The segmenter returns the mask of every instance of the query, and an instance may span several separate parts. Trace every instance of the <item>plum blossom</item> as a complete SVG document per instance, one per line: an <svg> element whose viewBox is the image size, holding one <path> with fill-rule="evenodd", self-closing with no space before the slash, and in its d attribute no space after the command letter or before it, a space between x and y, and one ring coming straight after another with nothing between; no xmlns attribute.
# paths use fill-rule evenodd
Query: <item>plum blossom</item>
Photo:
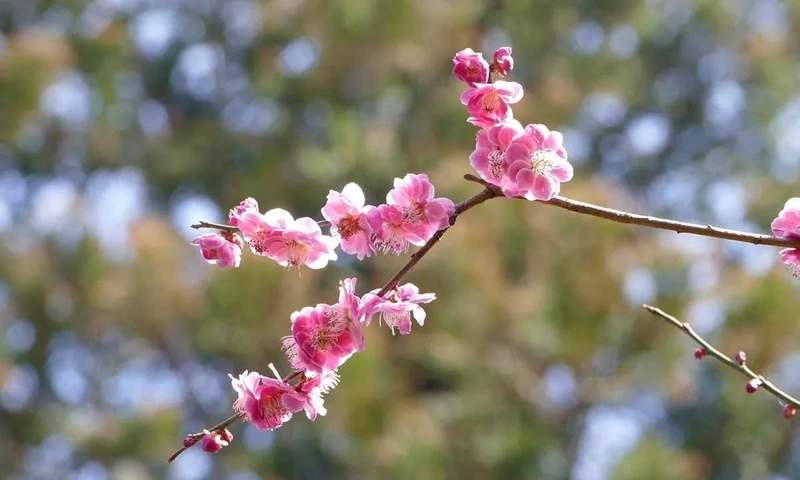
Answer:
<svg viewBox="0 0 800 480"><path fill-rule="evenodd" d="M380 314L380 320L391 328L393 333L396 328L403 335L410 334L412 326L411 314L420 326L424 325L426 314L420 304L429 303L437 298L434 293L420 294L418 288L413 284L407 283L381 297L377 296L378 289L364 296L366 311L365 324L369 324L373 315Z"/></svg>
<svg viewBox="0 0 800 480"><path fill-rule="evenodd" d="M489 65L480 52L475 52L469 47L458 52L453 59L454 66L453 73L456 78L472 86L478 83L484 83L488 82L489 76Z"/></svg>
<svg viewBox="0 0 800 480"><path fill-rule="evenodd" d="M559 193L561 182L569 181L573 175L573 168L567 160L567 153L563 146L563 136L558 131L550 131L545 125L527 125L522 135L516 138L507 149L506 154L508 182L503 186L504 194L508 196L522 196L529 200L549 200Z"/></svg>
<svg viewBox="0 0 800 480"><path fill-rule="evenodd" d="M248 197L235 207L229 210L229 215L228 224L234 226L238 226L238 222L237 217L248 211L259 212L259 207L257 202L253 197Z"/></svg>
<svg viewBox="0 0 800 480"><path fill-rule="evenodd" d="M241 214L236 214L238 226L255 254L268 257L284 267L305 265L312 269L324 268L329 261L338 259L334 250L338 243L338 239L323 234L317 222L309 217L302 217L295 220L289 212L283 209L275 208L262 215L256 211L248 210Z"/></svg>
<svg viewBox="0 0 800 480"><path fill-rule="evenodd" d="M375 207L365 205L365 198L362 189L355 183L349 183L343 188L341 193L331 190L327 198L327 203L322 209L322 216L331 223L331 234L340 238L342 250L346 253L357 256L358 261L370 256L375 251L371 241L373 230L368 220L367 212Z"/></svg>
<svg viewBox="0 0 800 480"><path fill-rule="evenodd" d="M202 450L209 453L218 453L223 447L228 446L233 439L233 435L226 429L222 432L217 431L211 432L204 429L203 431L204 435L202 439L201 446Z"/></svg>
<svg viewBox="0 0 800 480"><path fill-rule="evenodd" d="M506 161L506 152L511 143L523 133L523 128L519 122L513 119L482 130L476 135L476 148L470 156L470 163L484 180L495 185L502 187L506 178L505 173L508 165Z"/></svg>
<svg viewBox="0 0 800 480"><path fill-rule="evenodd" d="M501 47L496 50L493 55L493 62L490 67L491 71L496 73L501 76L506 76L513 70L514 62L512 55L512 51L511 47Z"/></svg>
<svg viewBox="0 0 800 480"><path fill-rule="evenodd" d="M304 409L308 418L312 421L315 421L318 415L325 416L327 412L324 406L324 400L321 395L326 394L338 384L339 376L335 371L325 372L325 373L309 377L304 374L296 389L305 399Z"/></svg>
<svg viewBox="0 0 800 480"><path fill-rule="evenodd" d="M777 217L773 221L771 225L773 234L778 237L800 240L800 198L794 196L787 201ZM792 266L794 276L800 275L800 249L796 248L788 248L780 250L779 254L783 263Z"/></svg>
<svg viewBox="0 0 800 480"><path fill-rule="evenodd" d="M434 188L426 174L407 174L403 179L395 178L394 187L387 195L387 204L381 205L370 212L369 217L375 231L376 246L386 252L391 251L397 255L407 249L409 244L420 246L429 240L435 232L449 225L449 219L456 209L452 200L445 198L434 198Z"/></svg>
<svg viewBox="0 0 800 480"><path fill-rule="evenodd" d="M362 328L365 312L362 300L355 295L356 278L351 278L341 281L339 303L333 305L319 304L315 307L306 307L291 316L292 325L291 334L283 339L283 347L294 369L315 374L323 374L338 369L353 353L364 350L364 338Z"/></svg>
<svg viewBox="0 0 800 480"><path fill-rule="evenodd" d="M269 378L254 372L245 371L236 378L230 375L232 387L238 394L238 398L234 403L233 408L238 413L244 414L246 420L250 421L256 428L263 430L275 430L291 419L293 413L300 411L304 408L305 400L302 395L297 393L291 386L280 379L279 375L275 372L277 378Z"/></svg>
<svg viewBox="0 0 800 480"><path fill-rule="evenodd" d="M194 239L191 243L200 247L202 257L207 263L216 265L222 268L227 267L239 267L241 261L242 249L244 245L242 238L238 235L230 231L222 231L218 233L211 233L202 235Z"/></svg>
<svg viewBox="0 0 800 480"><path fill-rule="evenodd" d="M467 121L478 127L487 128L513 118L513 113L509 105L517 103L523 96L523 87L517 82L497 81L491 84L478 83L464 91L461 95L461 103L466 106L470 116Z"/></svg>

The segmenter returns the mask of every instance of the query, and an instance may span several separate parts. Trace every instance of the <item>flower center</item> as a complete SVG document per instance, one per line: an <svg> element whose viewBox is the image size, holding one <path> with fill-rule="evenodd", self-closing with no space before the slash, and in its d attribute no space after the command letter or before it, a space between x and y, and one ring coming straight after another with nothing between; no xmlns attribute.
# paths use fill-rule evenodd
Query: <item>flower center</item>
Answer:
<svg viewBox="0 0 800 480"><path fill-rule="evenodd" d="M499 97L496 91L492 91L483 96L483 102L484 112L492 112L496 108L499 101Z"/></svg>
<svg viewBox="0 0 800 480"><path fill-rule="evenodd" d="M295 266L305 264L309 256L311 248L307 243L297 240L293 240L287 243L287 251L288 261L290 265Z"/></svg>
<svg viewBox="0 0 800 480"><path fill-rule="evenodd" d="M375 246L384 253L393 252L396 256L404 252L408 247L408 243L403 234L402 225L398 224L384 224L384 233L383 238L375 242Z"/></svg>
<svg viewBox="0 0 800 480"><path fill-rule="evenodd" d="M359 217L356 215L347 215L341 219L337 225L337 231L340 237L345 240L351 237L361 230L359 223Z"/></svg>
<svg viewBox="0 0 800 480"><path fill-rule="evenodd" d="M535 173L542 175L549 171L556 163L557 154L553 150L545 149L543 150L538 150L532 153L530 158L531 162L531 170Z"/></svg>
<svg viewBox="0 0 800 480"><path fill-rule="evenodd" d="M262 229L258 229L255 233L250 240L250 244L253 249L257 253L263 255L267 248L267 241L268 235L266 231Z"/></svg>
<svg viewBox="0 0 800 480"><path fill-rule="evenodd" d="M263 400L261 407L261 411L266 419L278 419L289 413L287 409L284 406L281 400L281 395L273 395Z"/></svg>
<svg viewBox="0 0 800 480"><path fill-rule="evenodd" d="M413 204L406 207L403 207L402 212L404 221L413 225L420 223L424 219L425 215L425 209L424 205L418 202L414 202Z"/></svg>
<svg viewBox="0 0 800 480"><path fill-rule="evenodd" d="M499 179L503 177L504 171L503 167L505 160L506 153L499 149L497 149L489 153L488 158L488 166L489 172L494 179Z"/></svg>

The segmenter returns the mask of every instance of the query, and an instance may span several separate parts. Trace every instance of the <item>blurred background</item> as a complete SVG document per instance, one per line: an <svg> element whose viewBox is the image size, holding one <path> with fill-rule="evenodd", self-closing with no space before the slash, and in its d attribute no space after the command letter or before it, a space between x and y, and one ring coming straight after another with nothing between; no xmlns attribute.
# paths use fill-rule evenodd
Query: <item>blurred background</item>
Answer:
<svg viewBox="0 0 800 480"><path fill-rule="evenodd" d="M216 456L190 450L170 466L164 461L185 435L228 416L233 396L226 373L289 367L279 349L291 313L307 305L336 301L338 279L357 275L360 293L381 286L406 259L382 256L359 263L346 256L323 271L289 271L247 252L238 271L206 265L190 244L195 220L223 221L228 208L253 195L264 209L279 207L317 218L328 191L359 181L371 203L380 203L396 176L426 171L440 194L460 201L480 189L463 180L476 132L458 98L463 86L450 74L454 52L469 46L490 56L497 46L512 45L517 66L510 78L523 84L527 93L513 111L523 123L544 123L563 132L577 176L561 190L565 196L627 210L763 233L797 185L800 169L799 0L391 0L304 1L300 0L1 0L0 13L0 476L11 479L130 480L144 479L497 478L602 480L800 479L800 420L783 420L779 403L764 392L746 396L743 377L711 360L695 361L691 341L639 308L643 302L654 303L693 325L729 354L743 348L751 365L791 392L800 393L800 335L798 281L778 262L777 249L630 228L527 202L495 200L470 211L407 279L437 294L425 326L402 338L373 323L367 334L368 348L341 368L342 383L326 400L328 415L311 424L302 414L273 434L236 424L234 444Z"/></svg>

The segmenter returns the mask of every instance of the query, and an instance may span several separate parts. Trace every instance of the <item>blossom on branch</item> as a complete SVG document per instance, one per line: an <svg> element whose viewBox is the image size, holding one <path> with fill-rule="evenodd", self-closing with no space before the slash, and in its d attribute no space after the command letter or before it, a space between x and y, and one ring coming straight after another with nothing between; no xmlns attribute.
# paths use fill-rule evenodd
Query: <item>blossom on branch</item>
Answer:
<svg viewBox="0 0 800 480"><path fill-rule="evenodd" d="M238 394L238 398L234 403L233 407L236 412L244 415L246 420L251 422L256 428L263 430L275 430L291 419L292 414L303 409L305 404L305 399L288 384L279 379L266 377L254 372L245 371L236 378L230 375L232 387Z"/></svg>
<svg viewBox="0 0 800 480"><path fill-rule="evenodd" d="M517 103L523 96L523 87L517 82L497 81L491 84L479 83L461 93L461 103L466 106L470 116L466 121L484 129L513 118L513 113L509 105Z"/></svg>
<svg viewBox="0 0 800 480"><path fill-rule="evenodd" d="M453 73L456 78L472 86L479 83L486 83L489 78L489 73L490 67L488 63L480 52L475 52L469 47L458 52L453 59L454 66Z"/></svg>
<svg viewBox="0 0 800 480"><path fill-rule="evenodd" d="M511 143L523 133L523 126L517 121L513 119L482 130L477 134L475 149L469 158L470 163L484 180L494 185L502 187L507 182L506 171L508 167L506 152Z"/></svg>
<svg viewBox="0 0 800 480"><path fill-rule="evenodd" d="M493 62L490 66L490 70L501 76L506 76L513 70L514 62L512 55L512 51L511 47L501 47L496 50L493 55Z"/></svg>
<svg viewBox="0 0 800 480"><path fill-rule="evenodd" d="M787 201L777 217L771 224L773 234L778 237L800 240L800 198L794 196ZM783 263L791 266L793 270L793 275L798 276L800 273L800 249L796 248L788 248L780 250L779 254Z"/></svg>
<svg viewBox="0 0 800 480"><path fill-rule="evenodd" d="M423 327L426 316L425 310L419 305L432 302L436 297L434 293L420 294L418 289L414 284L408 283L389 292L382 297L377 296L378 289L364 296L364 300L366 308L366 318L365 322L368 326L374 314L380 315L380 320L391 328L392 332L396 329L403 335L410 334L412 326L411 314L419 325Z"/></svg>
<svg viewBox="0 0 800 480"><path fill-rule="evenodd" d="M240 204L230 210L229 213L228 224L234 226L238 226L238 222L237 217L243 214L248 211L253 211L257 213L259 211L259 207L257 202L253 197L249 197L244 200L240 202Z"/></svg>
<svg viewBox="0 0 800 480"><path fill-rule="evenodd" d="M426 174L407 174L403 179L395 178L394 187L387 195L387 204L381 205L370 212L369 217L375 231L377 246L385 251L391 251L397 255L407 249L409 243L420 247L433 236L435 232L448 226L450 216L456 211L453 201L447 198L434 198L434 188Z"/></svg>
<svg viewBox="0 0 800 480"><path fill-rule="evenodd" d="M256 211L248 210L241 214L236 215L238 226L249 243L254 253L272 259L283 267L305 265L312 269L324 268L332 260L336 260L337 256L334 250L339 243L338 239L323 234L318 223L310 217L303 217L295 220L289 212L283 209L275 208L262 215Z"/></svg>
<svg viewBox="0 0 800 480"><path fill-rule="evenodd" d="M321 210L323 217L331 223L331 234L339 237L342 250L346 253L357 256L358 261L370 256L375 250L371 240L373 230L367 217L367 212L375 207L365 205L364 193L357 183L349 183L343 188L341 193L331 190L327 198L327 203Z"/></svg>
<svg viewBox="0 0 800 480"><path fill-rule="evenodd" d="M216 265L220 267L239 267L241 260L242 250L244 243L241 237L233 232L229 231L221 231L223 232L202 235L194 239L191 243L200 247L202 257L207 263Z"/></svg>
<svg viewBox="0 0 800 480"><path fill-rule="evenodd" d="M351 278L342 281L340 285L340 300L336 305L319 304L315 307L306 307L292 314L292 334L283 339L283 347L294 370L316 374L325 374L338 368L353 354L364 349L364 338L361 324L364 322L365 310L362 300L355 295L356 278Z"/></svg>
<svg viewBox="0 0 800 480"><path fill-rule="evenodd" d="M504 193L508 196L522 196L529 200L549 200L559 193L561 182L569 181L573 175L573 167L567 160L567 153L563 145L563 135L556 131L550 131L544 124L527 125L523 134L514 140L507 150L506 154L508 183L503 186Z"/></svg>

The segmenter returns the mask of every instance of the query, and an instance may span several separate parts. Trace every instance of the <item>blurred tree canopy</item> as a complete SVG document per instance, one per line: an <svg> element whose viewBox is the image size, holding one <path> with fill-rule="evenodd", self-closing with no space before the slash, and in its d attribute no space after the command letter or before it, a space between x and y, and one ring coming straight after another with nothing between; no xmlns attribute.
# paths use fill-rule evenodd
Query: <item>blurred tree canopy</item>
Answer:
<svg viewBox="0 0 800 480"><path fill-rule="evenodd" d="M800 163L800 98L797 94L800 2L796 0L391 0L304 1L300 0L5 0L0 7L0 475L10 479L390 478L675 479L800 478L800 439L774 399L764 394L745 395L743 379L711 361L694 361L691 342L641 311L641 302L653 303L689 322L726 351L747 350L748 362L790 391L800 392L800 328L796 280L779 264L776 249L629 228L530 203L495 200L466 213L408 279L436 295L425 326L402 338L376 325L367 330L367 350L341 367L341 385L327 396L328 415L311 424L301 415L273 434L237 424L234 444L216 457L192 449L170 466L164 461L183 436L228 416L233 395L226 373L288 367L279 348L293 310L336 299L338 278L358 276L360 294L383 284L405 259L384 256L357 263L345 256L323 271L290 272L247 253L240 269L226 272L204 264L190 244L193 221L221 221L229 207L252 195L265 207L318 217L328 191L355 180L377 204L396 178L411 172L428 172L440 194L460 201L477 190L463 179L476 134L458 100L462 87L450 74L452 55L467 46L488 54L501 45L512 45L517 66L511 77L527 89L514 114L523 123L544 123L563 132L576 176L561 192L577 200L762 233L797 186Z"/></svg>

